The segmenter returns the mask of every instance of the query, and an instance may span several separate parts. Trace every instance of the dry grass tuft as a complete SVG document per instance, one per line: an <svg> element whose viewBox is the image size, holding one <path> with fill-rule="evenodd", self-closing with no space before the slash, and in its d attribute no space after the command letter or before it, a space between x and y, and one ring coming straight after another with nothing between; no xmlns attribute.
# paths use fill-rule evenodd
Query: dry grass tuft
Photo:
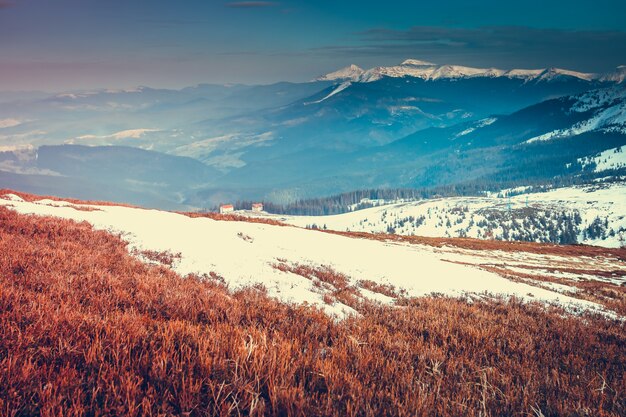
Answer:
<svg viewBox="0 0 626 417"><path fill-rule="evenodd" d="M385 284L377 283L371 280L358 280L358 286L367 290L384 295L388 297L395 298L405 297L407 294L406 290L402 289L397 289L394 285L390 284Z"/></svg>
<svg viewBox="0 0 626 417"><path fill-rule="evenodd" d="M180 214L187 216L191 218L209 218L214 220L223 221L236 221L252 223L268 224L271 225L287 227L295 227L285 223L275 220L267 218L258 217L254 217L236 214L225 214L209 212L176 212Z"/></svg>
<svg viewBox="0 0 626 417"><path fill-rule="evenodd" d="M133 255L143 259L149 261L170 267L174 266L175 263L181 259L182 255L180 252L174 253L167 251L163 252L150 250L138 250L136 249L132 251Z"/></svg>

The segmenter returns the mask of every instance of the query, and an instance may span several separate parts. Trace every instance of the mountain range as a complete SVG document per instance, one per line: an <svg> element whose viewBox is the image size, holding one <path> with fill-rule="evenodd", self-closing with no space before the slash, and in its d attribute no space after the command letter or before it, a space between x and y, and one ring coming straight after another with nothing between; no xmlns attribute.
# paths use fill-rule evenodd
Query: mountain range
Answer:
<svg viewBox="0 0 626 417"><path fill-rule="evenodd" d="M588 81L595 80L604 81L623 82L626 76L626 66L622 65L617 67L614 71L606 73L585 73L559 68L525 69L516 69L506 70L495 68L478 68L456 65L438 65L434 63L415 59L407 59L399 65L393 66L381 66L365 70L353 64L349 66L316 78L319 81L339 81L370 82L377 81L385 77L399 78L410 77L431 80L473 78L479 77L520 79L526 81L551 81L566 78L576 78Z"/></svg>
<svg viewBox="0 0 626 417"><path fill-rule="evenodd" d="M0 179L4 186L42 194L51 193L71 197L124 201L163 208L206 207L237 199L261 199L280 203L365 188L430 187L478 182L490 186L510 186L535 182L592 181L608 171L596 171L593 163L582 163L626 144L626 66L608 74L590 74L560 69L506 70L442 65L411 59L399 65L365 70L353 65L305 83L280 83L269 85L200 85L179 90L147 88L67 92L45 95L38 93L16 98L15 94L0 95ZM611 165L610 176L624 175L622 163Z"/></svg>

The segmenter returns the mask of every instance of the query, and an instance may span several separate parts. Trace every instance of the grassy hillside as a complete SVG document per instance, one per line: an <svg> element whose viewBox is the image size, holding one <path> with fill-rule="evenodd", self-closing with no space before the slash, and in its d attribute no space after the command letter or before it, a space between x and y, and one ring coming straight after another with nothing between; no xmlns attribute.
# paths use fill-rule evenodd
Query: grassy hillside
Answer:
<svg viewBox="0 0 626 417"><path fill-rule="evenodd" d="M558 416L569 415L618 416L626 414L626 325L597 317L575 317L537 305L498 301L474 303L435 297L401 300L402 307L359 305L360 316L338 322L310 307L285 305L267 298L262 287L230 292L218 278L180 277L162 265L146 265L133 258L120 238L71 221L20 215L0 206L0 416L183 415L319 415Z"/></svg>

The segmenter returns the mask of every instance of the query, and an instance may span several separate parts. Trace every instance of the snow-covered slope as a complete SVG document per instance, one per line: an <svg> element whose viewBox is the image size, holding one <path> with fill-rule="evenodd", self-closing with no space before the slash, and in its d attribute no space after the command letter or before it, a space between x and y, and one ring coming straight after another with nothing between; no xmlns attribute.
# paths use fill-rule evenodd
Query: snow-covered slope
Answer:
<svg viewBox="0 0 626 417"><path fill-rule="evenodd" d="M538 136L528 139L525 143L531 143L574 136L593 131L626 134L626 88L618 87L595 90L584 93L574 97L576 100L568 111L569 114L577 114L589 113L589 118L578 122L567 128L554 130Z"/></svg>
<svg viewBox="0 0 626 417"><path fill-rule="evenodd" d="M334 216L276 216L282 221L303 227L325 228L335 230L440 237L468 237L489 239L517 240L562 243L582 243L610 247L619 247L626 239L626 182L582 187L559 188L551 191L518 195L507 198L507 190L498 195L479 197L461 197L434 199L414 202L400 202Z"/></svg>
<svg viewBox="0 0 626 417"><path fill-rule="evenodd" d="M332 285L297 273L297 267L302 266L343 274L354 289L358 288L358 297L384 303L394 303L394 296L376 290L376 286L362 283L381 284L413 297L435 293L477 299L490 295L515 295L521 299L559 305L571 310L584 310L612 314L596 303L576 298L577 289L573 287L514 281L480 267L485 263L506 260L507 264L541 268L547 264L580 268L584 265L595 270L616 270L625 262L614 259L574 259L538 253L463 250L456 248L387 242L342 236L294 227L234 221L218 221L208 218L192 218L182 214L128 207L87 205L48 200L25 201L14 194L0 195L0 205L25 214L46 215L89 222L96 228L118 234L129 243L129 250L148 263L147 251L170 252L175 260L171 267L183 275L194 273L222 279L232 288L262 284L270 295L289 302L314 304L339 317L354 312L351 308L329 297Z"/></svg>
<svg viewBox="0 0 626 417"><path fill-rule="evenodd" d="M354 65L339 70L320 77L316 80L347 80L365 82L376 81L384 77L398 78L403 77L413 77L428 80L486 77L492 78L499 77L516 78L529 81L534 80L549 81L564 77L569 77L589 81L597 79L605 81L622 82L624 78L618 68L617 72L603 75L579 72L558 68L536 69L516 69L506 70L495 68L478 68L456 65L438 65L430 62L413 59L407 59L399 65L393 66L380 66L365 71Z"/></svg>
<svg viewBox="0 0 626 417"><path fill-rule="evenodd" d="M594 172L599 172L618 169L626 167L626 147L622 146L616 148L610 149L597 154L595 156L577 159L578 161L584 168L592 164Z"/></svg>

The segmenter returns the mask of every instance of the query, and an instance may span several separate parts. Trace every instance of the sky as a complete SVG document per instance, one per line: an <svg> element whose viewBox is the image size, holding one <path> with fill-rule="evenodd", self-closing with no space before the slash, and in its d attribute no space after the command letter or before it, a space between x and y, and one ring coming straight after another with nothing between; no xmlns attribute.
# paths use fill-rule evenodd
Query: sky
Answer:
<svg viewBox="0 0 626 417"><path fill-rule="evenodd" d="M179 88L200 83L270 83L280 81L304 81L353 63L365 68L397 64L410 57L437 63L509 69L556 67L588 72L606 72L626 62L626 2L622 0L596 0L592 2L565 0L526 0L522 2L449 0L426 1L416 0L313 0L240 1L200 0L0 0L0 91L32 90L55 91L100 88L124 88L142 85L156 87Z"/></svg>

